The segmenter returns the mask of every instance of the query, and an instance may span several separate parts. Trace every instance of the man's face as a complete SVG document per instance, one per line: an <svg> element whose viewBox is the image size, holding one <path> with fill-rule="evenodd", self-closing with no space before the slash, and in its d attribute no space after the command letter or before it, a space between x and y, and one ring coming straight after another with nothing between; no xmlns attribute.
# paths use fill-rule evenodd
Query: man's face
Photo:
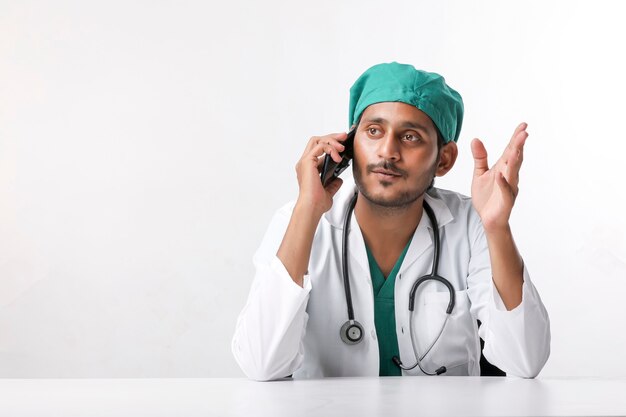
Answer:
<svg viewBox="0 0 626 417"><path fill-rule="evenodd" d="M413 106L399 102L384 102L368 106L363 113L354 140L354 160L353 173L358 190L366 199L375 204L386 207L404 207L414 202L427 190L435 175L438 163L437 133L432 121L425 113Z"/></svg>

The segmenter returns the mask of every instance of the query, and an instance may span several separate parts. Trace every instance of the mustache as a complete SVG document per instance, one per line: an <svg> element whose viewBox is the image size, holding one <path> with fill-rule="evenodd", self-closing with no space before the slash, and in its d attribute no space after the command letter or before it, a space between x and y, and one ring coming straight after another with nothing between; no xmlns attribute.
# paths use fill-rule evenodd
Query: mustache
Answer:
<svg viewBox="0 0 626 417"><path fill-rule="evenodd" d="M393 172L395 174L402 176L406 176L406 171L403 170L398 168L393 162L388 161L384 161L376 164L369 164L366 166L367 172L372 172L376 169L382 169Z"/></svg>

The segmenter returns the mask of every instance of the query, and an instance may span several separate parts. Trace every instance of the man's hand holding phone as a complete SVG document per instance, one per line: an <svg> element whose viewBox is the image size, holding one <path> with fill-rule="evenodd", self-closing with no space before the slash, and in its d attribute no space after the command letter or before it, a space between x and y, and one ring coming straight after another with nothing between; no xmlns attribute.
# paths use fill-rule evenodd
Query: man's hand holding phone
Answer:
<svg viewBox="0 0 626 417"><path fill-rule="evenodd" d="M349 134L344 132L320 136L315 136L310 139L301 158L296 165L296 170L299 187L299 194L297 205L308 210L314 210L310 213L320 216L332 207L332 199L343 183L340 178L330 179L324 187L320 178L320 173L323 169L325 162L328 168L332 162L335 166L341 163L343 159L342 155L346 150L345 142ZM352 154L350 143L350 155Z"/></svg>
<svg viewBox="0 0 626 417"><path fill-rule="evenodd" d="M333 159L327 154L325 157L321 172L321 181L324 187L328 185L342 173L349 166L353 156L353 146L355 131L354 127L350 132L347 133L347 138L343 141L344 149L339 155L343 158L338 162Z"/></svg>

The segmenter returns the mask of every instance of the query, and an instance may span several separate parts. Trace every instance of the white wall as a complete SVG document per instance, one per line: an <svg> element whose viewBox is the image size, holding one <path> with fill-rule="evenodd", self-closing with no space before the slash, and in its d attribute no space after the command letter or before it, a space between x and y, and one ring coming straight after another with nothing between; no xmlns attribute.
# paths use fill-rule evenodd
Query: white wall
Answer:
<svg viewBox="0 0 626 417"><path fill-rule="evenodd" d="M294 166L310 136L347 129L348 87L370 65L395 60L440 73L463 95L466 111L457 166L438 185L468 194L473 163L468 145L472 137L482 137L493 157L500 154L518 121L528 121L530 134L513 221L517 242L552 318L552 356L541 375L626 375L623 295L626 290L626 231L624 187L624 118L626 89L623 41L626 37L621 2L515 2L318 0L314 2L275 1L0 1L0 377L73 377L242 376L230 353L230 336L252 279L252 255L274 210L297 194Z"/></svg>

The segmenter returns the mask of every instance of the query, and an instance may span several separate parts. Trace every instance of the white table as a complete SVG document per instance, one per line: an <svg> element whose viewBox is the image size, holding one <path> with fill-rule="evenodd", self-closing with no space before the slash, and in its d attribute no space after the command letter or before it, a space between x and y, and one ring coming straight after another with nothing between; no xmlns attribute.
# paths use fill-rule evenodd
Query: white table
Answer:
<svg viewBox="0 0 626 417"><path fill-rule="evenodd" d="M0 379L0 417L38 416L221 416L269 416L276 417L325 416L359 417L372 416L419 416L459 415L509 416L626 415L626 378L574 378L525 380L516 378L458 377L389 377L385 378L332 378L319 380L260 382L237 379Z"/></svg>

